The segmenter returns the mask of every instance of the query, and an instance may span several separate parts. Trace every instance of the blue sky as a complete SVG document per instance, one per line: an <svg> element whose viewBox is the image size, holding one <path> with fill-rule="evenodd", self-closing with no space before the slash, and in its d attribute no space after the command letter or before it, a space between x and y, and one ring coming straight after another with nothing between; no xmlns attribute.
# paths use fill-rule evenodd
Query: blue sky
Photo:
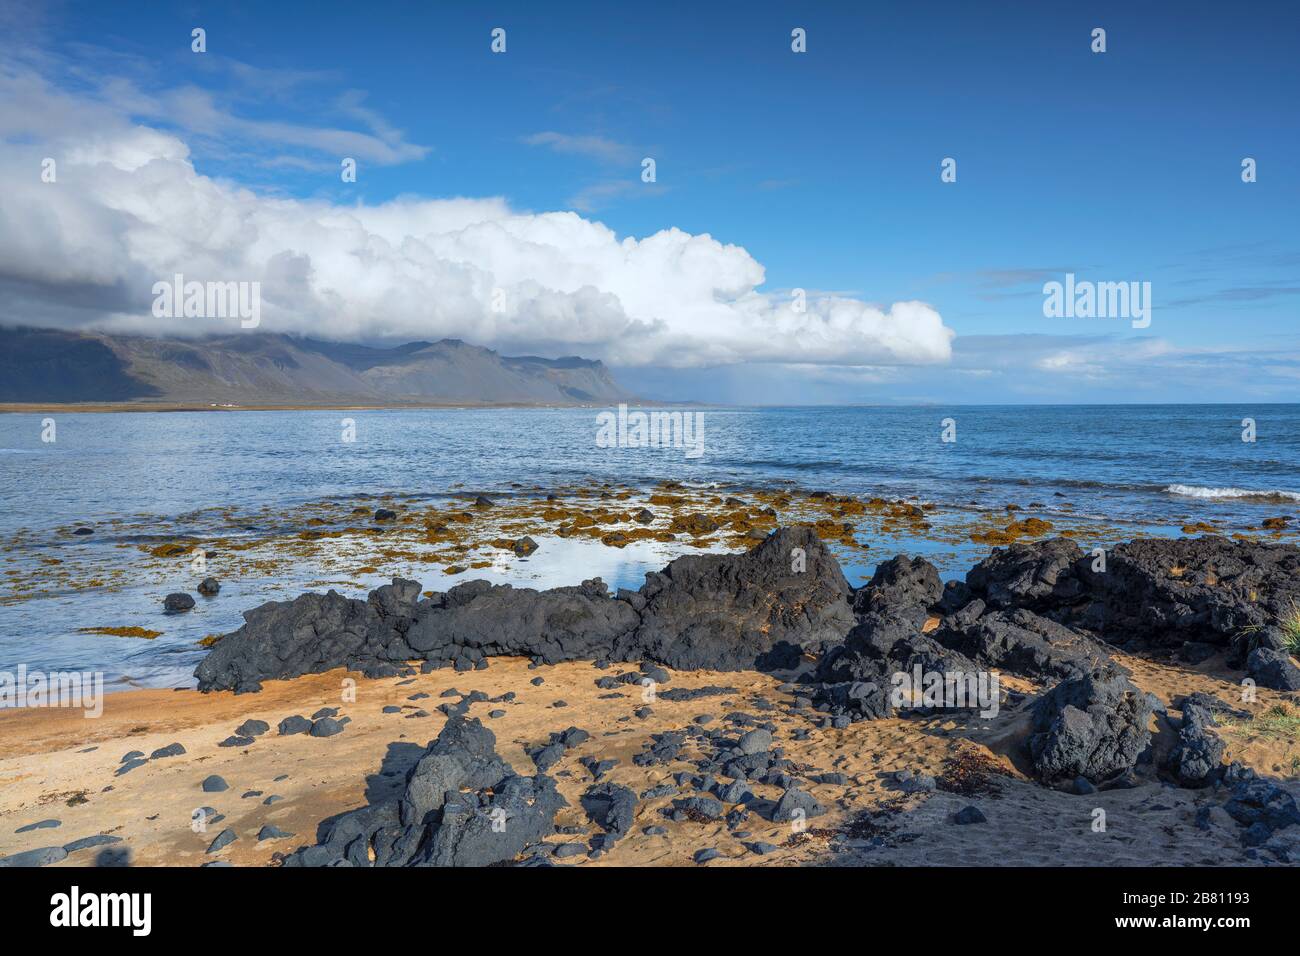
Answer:
<svg viewBox="0 0 1300 956"><path fill-rule="evenodd" d="M7 52L63 94L88 97L185 140L196 172L267 196L371 206L409 197L500 197L519 212L575 211L626 238L673 228L740 246L766 270L759 292L778 296L795 287L881 305L917 299L931 306L954 335L951 357L918 365L888 361L836 365L825 357L642 365L606 354L623 380L650 397L743 401L1288 401L1300 398L1300 16L1290 3L671 3L508 3L100 4L53 5L43 17L20 15L25 48ZM1154 321L1139 331L1120 319L1045 319L1042 284L1068 272L1097 281L1151 281ZM319 131L358 131L358 182L340 183L335 141ZM141 119L130 100L170 90L170 107ZM206 123L174 110L195 95L224 119ZM193 26L207 29L208 54L190 53ZM489 31L507 30L507 54L491 55ZM790 52L790 29L806 28L808 53ZM658 183L640 182L640 160L655 158ZM1241 182L1242 157L1258 160L1258 182ZM957 183L941 183L939 163L957 159ZM1105 54L1089 50L1093 27L1107 30Z"/></svg>

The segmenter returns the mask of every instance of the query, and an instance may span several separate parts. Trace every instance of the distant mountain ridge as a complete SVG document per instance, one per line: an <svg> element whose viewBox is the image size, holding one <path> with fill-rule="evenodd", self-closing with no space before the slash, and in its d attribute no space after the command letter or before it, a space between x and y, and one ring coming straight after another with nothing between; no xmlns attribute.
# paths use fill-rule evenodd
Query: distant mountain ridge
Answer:
<svg viewBox="0 0 1300 956"><path fill-rule="evenodd" d="M238 333L198 339L167 338L28 328L4 328L0 330L0 402L114 402L261 405L414 404L427 403L556 405L601 404L632 399L600 361L573 356L555 359L526 356L511 357L455 339L408 343L388 349L269 333Z"/></svg>

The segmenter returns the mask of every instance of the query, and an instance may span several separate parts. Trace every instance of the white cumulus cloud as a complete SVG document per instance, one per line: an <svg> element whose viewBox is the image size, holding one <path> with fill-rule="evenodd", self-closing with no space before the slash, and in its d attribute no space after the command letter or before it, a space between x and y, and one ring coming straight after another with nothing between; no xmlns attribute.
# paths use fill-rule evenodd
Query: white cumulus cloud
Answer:
<svg viewBox="0 0 1300 956"><path fill-rule="evenodd" d="M805 311L795 311L788 296L760 292L765 270L743 247L670 228L642 238L620 237L604 225L572 212L520 212L500 198L401 198L374 206L267 195L197 172L182 133L133 122L101 99L93 102L51 88L29 74L0 75L0 100L14 93L26 99L1 112L0 190L0 321L176 335L236 331L237 321L154 318L151 287L177 273L198 281L260 281L262 288L262 329L338 339L383 341L456 337L509 352L576 353L622 365L702 366L750 362L881 366L948 362L952 334L934 309L921 302L897 302L886 310L846 296L809 297ZM41 182L41 161L47 156L57 161L57 182Z"/></svg>

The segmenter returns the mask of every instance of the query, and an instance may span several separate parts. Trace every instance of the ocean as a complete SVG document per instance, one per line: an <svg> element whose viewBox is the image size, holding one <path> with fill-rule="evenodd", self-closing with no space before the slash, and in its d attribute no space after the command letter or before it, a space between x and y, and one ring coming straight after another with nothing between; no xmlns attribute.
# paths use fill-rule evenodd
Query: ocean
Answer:
<svg viewBox="0 0 1300 956"><path fill-rule="evenodd" d="M1267 518L1294 517L1300 509L1300 405L692 408L702 426L700 455L685 447L613 447L597 439L602 409L484 409L4 414L0 428L0 670L102 670L112 686L184 686L202 651L198 639L238 628L243 610L319 585L323 572L315 560L265 561L266 570L235 573L218 552L201 575L184 558L159 565L143 559L145 550L169 539L284 542L302 534L308 508L392 498L438 506L470 492L508 500L576 486L652 488L667 480L695 488L812 490L928 503L940 514L975 519L1017 507L1051 522L1094 523L1097 540L1111 542L1141 534L1178 535L1186 525L1204 521L1224 533L1247 532ZM413 566L373 566L345 576L347 583L370 588L398 572L438 589L475 576L522 586L573 584L598 574L612 587L639 587L644 575L690 547L645 541L617 550L594 541L537 538L542 547L526 561L501 561L453 575ZM851 583L860 583L880 558L899 552L927 555L947 577L959 576L990 549L964 536L876 529L860 549L840 554ZM222 594L185 615L163 616L160 598L171 590L190 590L208 572L222 580ZM80 632L81 628L114 626L162 631L154 640Z"/></svg>

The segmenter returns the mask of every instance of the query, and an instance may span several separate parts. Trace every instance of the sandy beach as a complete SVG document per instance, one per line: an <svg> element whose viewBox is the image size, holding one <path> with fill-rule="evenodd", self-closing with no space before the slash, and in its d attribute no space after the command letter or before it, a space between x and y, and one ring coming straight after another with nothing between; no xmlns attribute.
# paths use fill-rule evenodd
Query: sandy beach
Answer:
<svg viewBox="0 0 1300 956"><path fill-rule="evenodd" d="M773 721L776 743L802 774L842 773L844 783L812 784L808 789L828 810L801 830L751 814L743 826L730 828L721 820L674 821L663 814L678 793L639 802L634 831L598 859L562 858L561 865L689 865L703 847L721 853L707 865L1211 865L1250 864L1230 819L1198 828L1195 812L1216 802L1211 791L1179 790L1157 782L1081 796L1041 787L1016 764L1026 732L1025 705L1006 707L995 721L928 718L886 719L825 730L770 676L754 672L671 672L670 688L730 687L734 692L688 701L656 701L645 719L633 715L643 702L639 687L609 693L594 686L605 672L584 661L532 668L523 660L502 658L481 671L371 680L339 671L268 683L258 695L170 690L131 691L110 695L99 720L66 710L0 711L0 855L60 845L96 835L119 837L137 865L197 866L219 858L237 866L276 866L281 855L313 842L319 823L393 791L410 761L438 732L446 718L435 709L450 689L496 697L514 691L513 701L474 703L469 710L496 734L498 753L520 773L534 773L526 749L573 725L592 735L549 770L570 806L557 814L555 844L581 841L596 829L581 810L581 794L594 782L583 758L618 761L602 778L643 793L693 769L688 761L641 768L631 760L655 733L721 724L738 711ZM1212 663L1190 670L1117 655L1138 686L1168 702L1198 689L1236 703L1238 683ZM1272 776L1298 756L1291 740L1254 734L1247 727L1227 734L1227 757ZM334 707L350 720L335 737L279 736L275 728L284 717L310 714ZM264 720L272 728L247 746L218 746L247 718ZM936 790L914 794L901 793L890 775L907 770L937 778ZM185 754L156 758L119 776L123 755L136 750L149 754L178 742ZM1294 696L1261 690L1252 715L1295 704ZM975 826L953 825L956 812L977 805L989 822ZM99 847L73 852L55 866L92 865ZM238 839L217 853L206 852L217 833L230 827ZM214 773L228 781L229 790L205 794L200 783ZM205 806L220 814L196 833L192 814ZM294 836L258 841L257 834L268 824ZM57 828L15 831L46 819L61 821ZM1106 832L1093 832L1095 809L1106 812ZM776 798L781 791L757 784L755 795ZM345 700L346 681L355 681L355 700ZM776 848L761 854L749 848L759 843Z"/></svg>

